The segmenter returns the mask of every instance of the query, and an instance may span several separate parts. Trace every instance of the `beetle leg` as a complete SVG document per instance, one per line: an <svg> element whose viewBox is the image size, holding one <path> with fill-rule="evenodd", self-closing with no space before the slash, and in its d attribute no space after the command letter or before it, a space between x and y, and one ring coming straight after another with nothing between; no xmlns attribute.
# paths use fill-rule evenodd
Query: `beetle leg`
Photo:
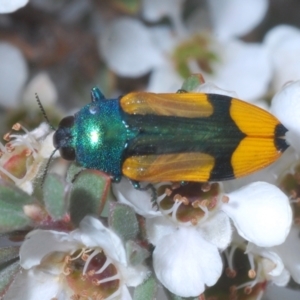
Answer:
<svg viewBox="0 0 300 300"><path fill-rule="evenodd" d="M140 191L144 191L151 190L151 201L154 207L158 208L157 199L157 192L154 186L150 183L143 187L140 186L140 182L132 180L129 179L134 188Z"/></svg>
<svg viewBox="0 0 300 300"><path fill-rule="evenodd" d="M176 93L189 93L187 91L183 89L179 89L179 91L178 89Z"/></svg>
<svg viewBox="0 0 300 300"><path fill-rule="evenodd" d="M112 182L117 183L119 183L121 180L122 176L118 175L111 175L111 178Z"/></svg>

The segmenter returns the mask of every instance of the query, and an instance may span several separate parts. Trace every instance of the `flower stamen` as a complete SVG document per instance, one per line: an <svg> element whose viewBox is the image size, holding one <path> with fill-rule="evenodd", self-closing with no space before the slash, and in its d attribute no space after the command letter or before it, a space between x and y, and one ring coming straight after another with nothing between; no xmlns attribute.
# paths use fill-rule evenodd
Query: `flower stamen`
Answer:
<svg viewBox="0 0 300 300"><path fill-rule="evenodd" d="M71 269L70 267L66 267L64 268L62 273L66 276L70 275L72 270Z"/></svg>
<svg viewBox="0 0 300 300"><path fill-rule="evenodd" d="M95 283L96 286L97 284L97 286L103 283L111 281L119 280L120 278L119 274L115 274L115 275L108 277L105 278L100 280L96 280L96 279L91 282Z"/></svg>
<svg viewBox="0 0 300 300"><path fill-rule="evenodd" d="M12 127L13 130L18 131L22 128L22 125L19 123L15 123Z"/></svg>
<svg viewBox="0 0 300 300"><path fill-rule="evenodd" d="M106 260L102 267L97 271L96 270L95 274L99 274L103 272L111 263L112 265L112 261L107 257L106 256Z"/></svg>
<svg viewBox="0 0 300 300"><path fill-rule="evenodd" d="M171 216L174 222L175 220L175 223L177 219L176 216L177 212L180 206L183 202L182 202L178 200L176 200L172 208L171 207L172 212L172 216Z"/></svg>
<svg viewBox="0 0 300 300"><path fill-rule="evenodd" d="M246 282L242 284L235 288L237 289L246 288L247 288L247 293L248 292L250 288L252 290L253 287L260 282L258 278L258 276L256 276L254 280ZM256 273L254 274L259 274L262 268L262 267L259 263L258 265L257 272L253 271ZM249 273L248 274L249 276ZM245 291L246 289L244 290Z"/></svg>
<svg viewBox="0 0 300 300"><path fill-rule="evenodd" d="M99 250L94 250L94 252L90 255L89 255L88 259L87 259L83 269L83 275L86 274L86 269L87 271L88 266L93 258L98 254L102 252Z"/></svg>
<svg viewBox="0 0 300 300"><path fill-rule="evenodd" d="M228 203L230 199L229 198L227 195L223 195L221 199L222 202L224 203Z"/></svg>
<svg viewBox="0 0 300 300"><path fill-rule="evenodd" d="M235 252L237 248L236 244L235 246L234 244L230 249L228 254L228 250L227 248L224 252L226 259L227 259L228 267L226 270L226 274L229 278L233 278L235 277L237 273L234 268L233 263L233 257Z"/></svg>
<svg viewBox="0 0 300 300"><path fill-rule="evenodd" d="M10 136L11 132L7 132L9 133L4 134L3 139L6 141L10 141Z"/></svg>

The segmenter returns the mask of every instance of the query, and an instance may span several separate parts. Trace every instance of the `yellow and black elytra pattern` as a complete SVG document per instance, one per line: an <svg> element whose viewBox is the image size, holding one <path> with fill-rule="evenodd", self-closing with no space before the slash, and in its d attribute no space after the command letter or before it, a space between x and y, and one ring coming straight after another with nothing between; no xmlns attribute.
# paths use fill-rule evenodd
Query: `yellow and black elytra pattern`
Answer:
<svg viewBox="0 0 300 300"><path fill-rule="evenodd" d="M285 141L284 137L286 130L277 119L267 112L257 107L237 99L222 95L189 93L185 94L165 94L131 93L120 100L124 113L124 120L128 127L135 130L139 133L130 140L124 154L123 173L128 177L135 180L160 181L164 180L209 181L215 181L226 180L246 175L264 167L275 161L278 157L288 146ZM203 114L201 104L203 104L204 110ZM160 107L162 102L165 107Z"/></svg>
<svg viewBox="0 0 300 300"><path fill-rule="evenodd" d="M93 88L91 92L92 96L92 103L86 105L73 116L64 118L60 123L54 135L54 146L61 154L64 159L75 160L84 167L102 171L110 175L115 181L119 181L123 175L134 181L162 182L167 181L220 181L236 178L247 175L263 168L276 161L288 146L285 139L286 129L276 118L266 111L248 103L228 96L213 94L189 93L159 94L140 92L130 93L120 98L106 99L99 89Z"/></svg>

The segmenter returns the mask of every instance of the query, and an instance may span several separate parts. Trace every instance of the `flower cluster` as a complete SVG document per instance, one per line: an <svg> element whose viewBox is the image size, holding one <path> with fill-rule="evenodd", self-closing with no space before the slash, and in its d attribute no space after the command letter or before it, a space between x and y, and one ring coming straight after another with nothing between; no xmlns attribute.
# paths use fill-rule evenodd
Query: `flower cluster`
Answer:
<svg viewBox="0 0 300 300"><path fill-rule="evenodd" d="M299 66L300 30L292 26L279 25L269 29L262 41L248 42L249 37L267 14L269 2L265 0L223 0L207 0L206 7L181 0L156 0L92 2L82 0L53 2L34 0L14 0L0 2L0 27L13 28L14 18L23 21L22 13L42 12L49 17L59 12L59 24L46 20L40 30L50 35L49 39L40 38L40 32L35 35L37 47L24 38L0 36L0 105L7 114L9 124L25 112L28 123L37 127L30 132L20 122L13 125L0 144L0 253L3 282L0 288L0 297L5 300L32 299L49 299L98 300L158 298L163 299L168 293L179 298L194 297L201 299L261 299L265 295L272 294L272 287L287 287L300 284L299 252L300 214L300 120L300 81ZM71 85L72 109L90 86L85 83L92 80L101 82L108 93L115 94L142 86L149 92L173 93L180 88L188 92L220 94L245 100L268 110L287 128L286 140L289 146L279 160L266 168L245 177L223 182L159 182L139 188L126 178L117 183L111 183L111 178L100 170L84 169L75 163L69 165L59 157L59 164L48 164L60 155L54 147L50 124L36 122L33 100L36 92L52 115L60 115L60 110L54 105L65 86ZM88 23L91 28L88 34L70 28L75 24L84 27ZM58 64L70 66L65 70L53 71ZM74 76L70 64L80 70Z"/></svg>

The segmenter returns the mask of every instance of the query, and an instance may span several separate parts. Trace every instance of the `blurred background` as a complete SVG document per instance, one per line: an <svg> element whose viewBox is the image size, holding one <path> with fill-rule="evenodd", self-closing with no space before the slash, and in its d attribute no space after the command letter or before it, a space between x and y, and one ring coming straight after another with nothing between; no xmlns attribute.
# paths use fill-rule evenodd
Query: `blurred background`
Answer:
<svg viewBox="0 0 300 300"><path fill-rule="evenodd" d="M15 122L21 122L27 129L34 129L44 120L35 99L35 92L42 102L53 125L56 126L63 116L74 113L84 105L90 101L90 89L97 85L107 97L117 97L131 91L144 90L152 92L174 92L181 87L183 80L192 73L201 73L206 81L212 82L223 89L234 91L239 98L267 108L271 98L287 81L300 79L300 1L296 0L142 0L49 0L7 1L16 4L11 6L0 0L0 134L5 134ZM295 285L294 291L276 287L270 289L265 299L299 299L299 294Z"/></svg>
<svg viewBox="0 0 300 300"><path fill-rule="evenodd" d="M299 79L300 69L295 67L296 61L289 62L296 70L285 76L276 73L283 73L282 66L288 64L275 57L276 43L282 46L282 35L269 32L284 24L293 26L296 32L300 24L300 2L296 0L254 0L250 1L232 0L228 1L208 0L102 0L31 0L19 2L24 6L9 12L0 14L0 111L1 133L5 133L11 125L18 121L32 129L41 122L42 117L35 102L35 92L40 97L54 126L66 112L74 112L89 101L89 90L95 85L99 86L107 97L115 97L134 90L146 90L154 92L175 92L180 86L183 79L193 72L201 72L206 80L210 81L224 89L235 91L240 98L250 101L268 100L286 81ZM295 41L291 52L295 51L295 58L289 54L289 60L298 59L300 41ZM266 36L271 34L273 41L266 41ZM281 60L287 59L287 55L280 54ZM279 67L277 63L281 64L281 72L276 71Z"/></svg>

